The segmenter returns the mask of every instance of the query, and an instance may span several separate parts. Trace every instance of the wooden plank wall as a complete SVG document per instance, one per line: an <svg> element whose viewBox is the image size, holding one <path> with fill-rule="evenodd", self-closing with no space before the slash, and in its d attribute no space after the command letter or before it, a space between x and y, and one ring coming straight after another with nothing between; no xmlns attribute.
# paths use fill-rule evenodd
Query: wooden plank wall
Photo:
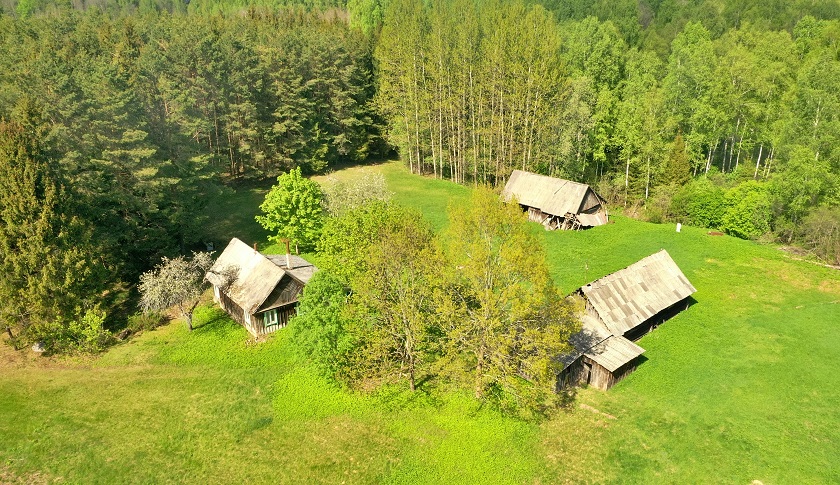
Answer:
<svg viewBox="0 0 840 485"><path fill-rule="evenodd" d="M587 384L593 387L603 390L607 390L623 379L635 370L637 365L637 359L634 359L612 373L607 369L585 356L581 356L558 376L557 391L576 385L583 385ZM587 366L589 369L587 373Z"/></svg>

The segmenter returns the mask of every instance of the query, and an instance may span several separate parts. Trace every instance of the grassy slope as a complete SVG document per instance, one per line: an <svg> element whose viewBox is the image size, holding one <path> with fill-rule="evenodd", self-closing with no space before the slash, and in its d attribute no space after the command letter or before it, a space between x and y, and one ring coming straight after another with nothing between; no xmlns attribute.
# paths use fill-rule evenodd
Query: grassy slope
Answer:
<svg viewBox="0 0 840 485"><path fill-rule="evenodd" d="M698 289L695 305L639 341L649 359L631 376L607 393L583 389L578 400L618 419L578 409L538 426L504 418L463 396L393 392L374 397L355 396L333 388L296 361L282 333L264 345L246 346L246 333L217 310L205 308L198 319L202 326L191 335L177 323L141 336L90 362L24 363L4 349L7 361L0 369L0 479L36 476L83 483L165 482L436 483L458 480L465 483L580 482L708 482L823 483L840 481L840 379L835 372L840 354L840 280L836 271L789 259L774 249L685 227L679 235L672 228L617 218L614 224L579 233L533 231L544 239L553 274L565 292L665 247ZM374 167L385 174L397 201L421 209L438 229L445 224L445 206L465 200L469 190L448 183L411 176L396 163ZM264 238L249 222L260 198L251 190L235 194L233 224L220 217L216 233L223 240L242 223L245 237ZM354 177L360 170L337 173L338 177Z"/></svg>

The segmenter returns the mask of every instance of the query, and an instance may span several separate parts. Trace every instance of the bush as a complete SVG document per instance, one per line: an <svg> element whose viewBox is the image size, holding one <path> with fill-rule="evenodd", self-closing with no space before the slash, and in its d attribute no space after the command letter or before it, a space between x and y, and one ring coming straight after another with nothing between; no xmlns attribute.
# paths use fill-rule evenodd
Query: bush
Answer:
<svg viewBox="0 0 840 485"><path fill-rule="evenodd" d="M674 196L672 203L671 210L677 220L686 224L694 226L712 228L720 228L726 209L725 191L706 177L694 180L680 189Z"/></svg>
<svg viewBox="0 0 840 485"><path fill-rule="evenodd" d="M97 308L93 308L86 311L76 319L68 323L59 321L53 321L32 327L30 341L43 343L45 350L49 353L81 352L86 353L96 353L102 351L113 342L113 335L104 328L106 313Z"/></svg>
<svg viewBox="0 0 840 485"><path fill-rule="evenodd" d="M136 333L142 331L152 330L164 324L168 319L163 314L156 312L144 313L140 312L130 316L128 319L127 329L132 333Z"/></svg>
<svg viewBox="0 0 840 485"><path fill-rule="evenodd" d="M808 249L814 252L816 256L830 264L840 265L840 207L821 207L806 216L800 229L799 238Z"/></svg>
<svg viewBox="0 0 840 485"><path fill-rule="evenodd" d="M104 329L104 324L106 316L105 312L96 308L87 311L80 319L71 322L69 328L75 349L79 351L93 353L102 351L110 344L113 339L112 334Z"/></svg>
<svg viewBox="0 0 840 485"><path fill-rule="evenodd" d="M755 239L770 231L771 207L770 198L766 185L752 180L741 184L727 192L725 199L727 208L721 221L721 229L731 235L744 239Z"/></svg>
<svg viewBox="0 0 840 485"><path fill-rule="evenodd" d="M676 215L673 211L674 206L673 201L680 188L674 184L666 185L655 187L650 197L645 201L644 214L647 221L655 223L661 223L668 222L675 219Z"/></svg>
<svg viewBox="0 0 840 485"><path fill-rule="evenodd" d="M323 204L326 211L331 216L338 217L351 210L362 206L374 200L386 201L390 199L392 195L388 190L384 176L380 173L372 173L364 176L350 183L335 181L325 189Z"/></svg>

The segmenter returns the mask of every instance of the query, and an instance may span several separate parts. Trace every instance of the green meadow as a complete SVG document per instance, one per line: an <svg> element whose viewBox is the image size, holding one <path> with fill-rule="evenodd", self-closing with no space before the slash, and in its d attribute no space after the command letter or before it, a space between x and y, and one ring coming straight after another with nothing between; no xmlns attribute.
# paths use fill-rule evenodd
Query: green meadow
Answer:
<svg viewBox="0 0 840 485"><path fill-rule="evenodd" d="M295 357L293 347L281 330L265 343L251 343L246 332L209 303L199 308L194 333L177 321L121 343L100 356L87 358L44 358L0 348L0 483L489 483L750 483L756 479L764 484L840 483L840 271L794 259L776 248L684 226L679 234L672 225L654 225L616 216L609 225L579 232L546 232L534 223L533 229L543 242L555 281L565 293L661 249L666 249L698 290L690 307L640 340L646 359L632 375L607 392L580 389L573 404L548 421L533 424L506 417L462 394L428 387L416 393L391 388L367 396L336 388ZM464 202L470 189L410 174L396 162L337 171L333 177L349 179L369 171L383 172L396 201L420 210L437 229L446 226L446 206ZM224 195L209 208L208 238L220 243L234 236L276 251L254 220L264 189L242 187Z"/></svg>

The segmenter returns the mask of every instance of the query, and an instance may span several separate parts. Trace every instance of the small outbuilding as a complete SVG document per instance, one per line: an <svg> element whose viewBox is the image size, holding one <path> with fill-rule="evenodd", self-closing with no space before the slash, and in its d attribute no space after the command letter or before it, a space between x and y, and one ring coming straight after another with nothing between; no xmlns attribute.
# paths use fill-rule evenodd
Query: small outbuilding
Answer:
<svg viewBox="0 0 840 485"><path fill-rule="evenodd" d="M585 300L585 311L582 321L582 330L570 339L575 349L573 353L560 357L565 367L558 379L558 388L583 382L605 391L634 370L644 350L633 342L687 306L687 300L696 290L664 249L637 262L626 268L606 276L580 288L576 293Z"/></svg>
<svg viewBox="0 0 840 485"><path fill-rule="evenodd" d="M289 254L283 255L265 255L236 238L233 238L208 272L206 278L214 287L214 300L235 320L244 326L255 337L270 333L286 326L290 318L295 315L299 296L317 268L299 256Z"/></svg>
<svg viewBox="0 0 840 485"><path fill-rule="evenodd" d="M608 222L608 216L602 199L589 185L514 169L502 193L503 198L507 203L515 198L522 208L527 211L530 221L542 223L547 230L564 229L578 229L603 225Z"/></svg>

